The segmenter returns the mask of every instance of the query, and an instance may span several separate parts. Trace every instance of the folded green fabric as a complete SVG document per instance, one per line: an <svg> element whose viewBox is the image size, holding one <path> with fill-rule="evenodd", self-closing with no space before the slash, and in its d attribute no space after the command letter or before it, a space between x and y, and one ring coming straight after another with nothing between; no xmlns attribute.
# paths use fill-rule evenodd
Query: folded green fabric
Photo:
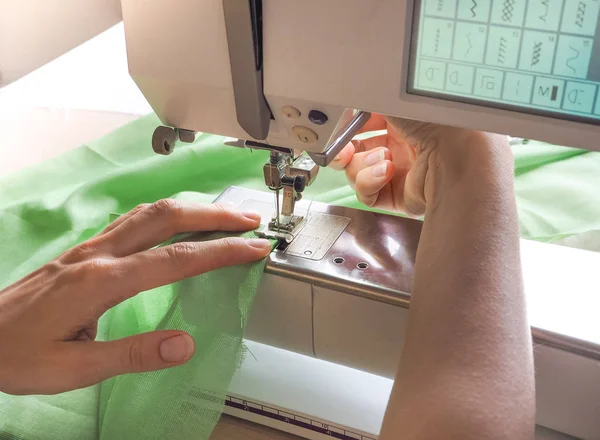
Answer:
<svg viewBox="0 0 600 440"><path fill-rule="evenodd" d="M0 393L0 440L98 440L98 401L100 390L100 386L96 386L52 396L11 396Z"/></svg>
<svg viewBox="0 0 600 440"><path fill-rule="evenodd" d="M58 157L15 174L0 177L0 289L21 278L67 249L99 232L108 222L110 212L124 213L139 204L167 197L183 198L203 202L211 202L229 186L234 185L265 191L262 169L269 153L222 146L222 137L201 134L192 145L179 147L168 157L154 155L151 148L152 131L160 122L153 114L131 123L111 134ZM514 144L516 193L522 237L552 242L568 235L600 229L600 154L587 152L535 142ZM157 373L123 376L96 386L57 396L32 396L14 397L0 393L0 438L55 439L137 438L116 434L123 418L135 413L150 414L142 393L151 393L147 386L154 380L160 385L152 395L155 400L172 378ZM187 309L173 286L143 293L116 307L103 316L99 324L99 338L112 339L174 325L198 325L185 323ZM317 181L304 192L307 199L363 209L341 172L321 168ZM168 412L151 414L146 422L155 427L159 420L170 426L165 417L175 414L181 419L192 418L193 411L186 415L182 405L196 405L195 393L200 393L205 383L200 382L191 389L178 390L181 404ZM131 421L128 432L144 428ZM194 361L199 370L205 368L200 359ZM211 287L202 282L199 292ZM218 404L206 410L212 415ZM165 439L177 437L163 432ZM121 408L123 415L112 409ZM198 352L213 354L198 348ZM113 397L117 406L111 407Z"/></svg>

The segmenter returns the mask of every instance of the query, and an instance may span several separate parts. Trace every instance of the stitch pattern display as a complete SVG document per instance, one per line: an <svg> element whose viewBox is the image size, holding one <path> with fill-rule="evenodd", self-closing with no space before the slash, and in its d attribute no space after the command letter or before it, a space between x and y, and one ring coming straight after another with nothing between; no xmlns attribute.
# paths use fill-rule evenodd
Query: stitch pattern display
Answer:
<svg viewBox="0 0 600 440"><path fill-rule="evenodd" d="M437 12L441 12L443 10L443 6L444 0L438 0L437 7Z"/></svg>
<svg viewBox="0 0 600 440"><path fill-rule="evenodd" d="M566 66L571 70L573 74L576 74L576 69L570 64L574 61L578 59L580 55L580 51L576 48L570 45L569 44L569 48L574 52L574 55L566 60Z"/></svg>
<svg viewBox="0 0 600 440"><path fill-rule="evenodd" d="M477 14L475 10L477 8L478 4L476 0L472 0L473 5L470 10L471 10L472 16L472 18L474 18L478 15Z"/></svg>
<svg viewBox="0 0 600 440"><path fill-rule="evenodd" d="M545 23L546 23L546 19L549 13L549 0L541 0L541 3L544 7L545 5L545 10L544 14L540 15L539 18L539 19Z"/></svg>
<svg viewBox="0 0 600 440"><path fill-rule="evenodd" d="M465 58L468 58L470 52L473 47L471 40L471 33L470 33L466 35L467 41L468 42L468 46L467 50L465 54Z"/></svg>
<svg viewBox="0 0 600 440"><path fill-rule="evenodd" d="M514 8L515 0L505 0L503 4L502 15L502 20L505 22L512 22L513 17L514 13Z"/></svg>
<svg viewBox="0 0 600 440"><path fill-rule="evenodd" d="M507 48L507 44L508 40L501 36L500 40L498 53L497 62L499 64L504 65L505 57Z"/></svg>
<svg viewBox="0 0 600 440"><path fill-rule="evenodd" d="M542 49L542 42L536 42L535 41L532 55L531 66L532 67L536 66L540 61Z"/></svg>
<svg viewBox="0 0 600 440"><path fill-rule="evenodd" d="M581 28L583 27L584 19L585 19L586 9L587 6L585 2L581 1L579 1L577 9L577 12L575 21L575 25Z"/></svg>
<svg viewBox="0 0 600 440"><path fill-rule="evenodd" d="M439 45L440 41L441 33L440 29L438 28L436 32L435 42L434 49L434 53L437 54L438 54L439 49Z"/></svg>

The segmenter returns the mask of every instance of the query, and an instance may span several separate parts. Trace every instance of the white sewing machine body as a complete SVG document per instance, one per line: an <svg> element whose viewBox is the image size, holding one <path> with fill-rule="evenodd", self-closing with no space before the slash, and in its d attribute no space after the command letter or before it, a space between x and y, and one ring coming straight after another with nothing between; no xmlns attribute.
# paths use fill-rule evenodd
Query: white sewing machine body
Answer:
<svg viewBox="0 0 600 440"><path fill-rule="evenodd" d="M600 119L591 109L588 115L564 115L573 120L562 120L557 125L555 101L536 110L519 108L522 103L501 98L503 108L493 108L494 103L482 101L490 98L473 91L469 103L441 99L451 88L439 90L435 97L409 93L412 75L417 77L416 87L427 78L429 68L423 63L422 71L412 73L411 44L415 58L416 36L420 4L426 13L425 32L438 32L428 28L441 20L445 26L456 27L455 46L467 48L467 40L459 40L463 27L484 22L463 14L461 0L456 17L446 12L457 0L427 1L399 0L302 0L262 0L262 7L262 48L257 58L261 61L263 93L272 114L266 138L256 138L238 122L236 107L242 100L248 106L240 111L253 111L251 95L236 96L236 88L248 86L233 84L232 65L237 81L242 75L235 69L239 68L252 77L255 56L250 22L240 21L240 9L249 8L249 2L232 0L192 0L164 1L122 0L130 73L164 124L173 127L265 142L271 145L322 153L331 141L342 116L354 109L472 128L588 149L599 149ZM531 67L522 60L517 69L536 84L529 87L540 92L541 78L555 75L551 69ZM436 58L444 68L452 65L452 60L461 65L472 61L445 53L430 58L426 47L419 55L421 63ZM595 29L594 11L598 15L597 1L587 0L589 12L584 24ZM310 122L307 116L312 109L328 115L328 122L321 125ZM317 134L305 142L292 130L297 126L307 128ZM577 75L568 82L566 76L556 92L562 96L564 87L587 80ZM494 25L497 13L488 0L480 2ZM594 53L589 66L590 77L597 76ZM516 70L494 64L491 68L513 74ZM443 10L430 12L430 3L442 4ZM516 32L528 33L523 23L514 28ZM452 40L453 34L442 31L441 39ZM564 38L557 25L553 33L558 38ZM542 29L543 25L532 23L532 29ZM523 35L523 54L528 41ZM538 111L537 116L523 111ZM482 59L473 58L483 67ZM289 106L299 111L290 113Z"/></svg>

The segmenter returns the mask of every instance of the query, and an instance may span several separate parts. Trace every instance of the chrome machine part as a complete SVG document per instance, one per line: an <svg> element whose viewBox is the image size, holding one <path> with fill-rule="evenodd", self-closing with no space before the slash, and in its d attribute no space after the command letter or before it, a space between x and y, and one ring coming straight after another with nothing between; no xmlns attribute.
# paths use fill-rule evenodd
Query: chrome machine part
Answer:
<svg viewBox="0 0 600 440"><path fill-rule="evenodd" d="M422 223L417 220L328 205L324 203L301 201L297 207L298 214L305 215L310 205L309 219L292 236L291 244L283 243L270 255L266 267L267 273L301 281L368 299L405 308L409 307L416 254ZM532 336L535 343L594 360L600 361L600 345L532 326ZM271 204L269 194L231 186L217 198L216 202L227 202L245 209L252 209L269 218Z"/></svg>
<svg viewBox="0 0 600 440"><path fill-rule="evenodd" d="M319 166L327 166L347 144L352 138L358 134L361 129L371 117L371 112L359 111L354 116L354 118L341 131L328 146L326 150L322 153L310 153L310 158Z"/></svg>
<svg viewBox="0 0 600 440"><path fill-rule="evenodd" d="M300 226L305 218L294 214L296 201L301 200L304 189L314 181L318 172L318 167L307 154L303 154L293 159L293 152L288 153L271 150L270 158L263 168L265 183L275 194L275 214L264 232L266 236L281 238L288 240L290 235ZM280 208L279 193L283 189L283 199Z"/></svg>
<svg viewBox="0 0 600 440"><path fill-rule="evenodd" d="M297 229L288 235L290 243L281 243L270 256L266 268L266 272L340 290L352 294L408 308L417 246L422 223L416 220L335 206L313 201L302 200L296 206L296 214L308 219ZM265 219L271 217L272 201L268 193L230 186L216 201L258 212ZM332 242L327 238L337 233L331 231L341 231Z"/></svg>

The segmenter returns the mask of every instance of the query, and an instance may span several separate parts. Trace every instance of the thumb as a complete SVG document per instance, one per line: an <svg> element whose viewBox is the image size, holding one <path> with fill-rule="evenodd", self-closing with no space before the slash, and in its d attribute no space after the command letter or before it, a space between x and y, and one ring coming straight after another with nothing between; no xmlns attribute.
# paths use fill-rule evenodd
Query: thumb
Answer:
<svg viewBox="0 0 600 440"><path fill-rule="evenodd" d="M426 187L433 179L433 174L430 175L428 154L418 156L416 161L408 173L406 177L404 189L404 210L406 214L413 218L417 218L425 214L426 206Z"/></svg>
<svg viewBox="0 0 600 440"><path fill-rule="evenodd" d="M117 375L129 373L147 372L177 366L185 363L193 356L195 349L195 342L189 334L181 331L165 330L145 333L109 342L96 342L88 346L89 351L84 355L88 358L83 365L94 365L86 382L93 384Z"/></svg>

